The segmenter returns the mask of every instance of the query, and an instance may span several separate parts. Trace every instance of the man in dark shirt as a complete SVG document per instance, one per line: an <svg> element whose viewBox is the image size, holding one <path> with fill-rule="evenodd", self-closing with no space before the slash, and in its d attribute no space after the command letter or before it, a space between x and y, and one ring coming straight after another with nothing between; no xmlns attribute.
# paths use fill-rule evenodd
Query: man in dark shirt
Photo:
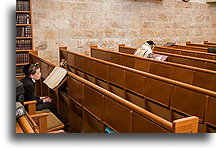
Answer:
<svg viewBox="0 0 216 148"><path fill-rule="evenodd" d="M24 66L23 71L25 73L25 77L20 81L23 83L24 91L25 89L24 96L24 101L29 101L36 100L37 102L36 106L36 110L39 111L44 109L48 109L52 112L60 119L60 118L59 114L58 114L56 109L52 103L51 104L52 100L50 97L46 96L35 96L35 82L38 80L40 80L41 76L40 68L38 64L28 64Z"/></svg>

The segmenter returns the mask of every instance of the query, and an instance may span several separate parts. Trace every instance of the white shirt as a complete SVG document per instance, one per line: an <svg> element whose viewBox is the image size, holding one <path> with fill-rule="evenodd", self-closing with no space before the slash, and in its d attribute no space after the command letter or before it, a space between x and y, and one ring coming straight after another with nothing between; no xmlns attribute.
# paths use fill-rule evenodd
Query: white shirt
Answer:
<svg viewBox="0 0 216 148"><path fill-rule="evenodd" d="M142 47L137 49L134 53L134 55L147 58L153 59L153 53L151 47L148 43L145 43Z"/></svg>
<svg viewBox="0 0 216 148"><path fill-rule="evenodd" d="M32 80L35 84L36 81L33 79Z"/></svg>

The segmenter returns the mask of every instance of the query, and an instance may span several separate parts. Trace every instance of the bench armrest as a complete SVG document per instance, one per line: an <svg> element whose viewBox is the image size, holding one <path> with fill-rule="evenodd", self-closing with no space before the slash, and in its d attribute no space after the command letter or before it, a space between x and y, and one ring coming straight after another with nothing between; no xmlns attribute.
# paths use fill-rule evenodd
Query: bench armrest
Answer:
<svg viewBox="0 0 216 148"><path fill-rule="evenodd" d="M47 118L49 114L50 113L41 113L39 114L29 115L29 116L33 121L38 128L39 128L39 132L42 133L46 133L47 131ZM38 123L35 123L36 122Z"/></svg>
<svg viewBox="0 0 216 148"><path fill-rule="evenodd" d="M36 114L36 105L37 101L35 100L31 101L25 101L24 104L25 105L29 106L28 107L28 111L29 115Z"/></svg>
<svg viewBox="0 0 216 148"><path fill-rule="evenodd" d="M24 105L35 104L38 102L35 100L31 101L26 101L25 100Z"/></svg>

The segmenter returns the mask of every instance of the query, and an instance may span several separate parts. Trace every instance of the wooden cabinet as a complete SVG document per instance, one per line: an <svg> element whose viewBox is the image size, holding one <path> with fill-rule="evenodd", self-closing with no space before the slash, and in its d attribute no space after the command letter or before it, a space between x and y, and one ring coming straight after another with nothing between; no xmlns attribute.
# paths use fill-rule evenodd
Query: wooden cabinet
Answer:
<svg viewBox="0 0 216 148"><path fill-rule="evenodd" d="M25 76L24 75L22 71L24 64L25 66L28 62L29 64L29 52L33 50L34 50L33 34L32 17L32 0L16 0L16 76L19 80L20 79Z"/></svg>

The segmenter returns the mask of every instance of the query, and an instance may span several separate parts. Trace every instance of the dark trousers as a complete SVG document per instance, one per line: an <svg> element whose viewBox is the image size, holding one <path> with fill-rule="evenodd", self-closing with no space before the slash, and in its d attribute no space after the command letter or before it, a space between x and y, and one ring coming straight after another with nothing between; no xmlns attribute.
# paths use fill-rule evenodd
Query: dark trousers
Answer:
<svg viewBox="0 0 216 148"><path fill-rule="evenodd" d="M61 120L61 118L57 111L55 107L52 103L48 102L40 104L38 104L36 106L36 110L39 111L43 110L44 109L49 109L57 118Z"/></svg>

